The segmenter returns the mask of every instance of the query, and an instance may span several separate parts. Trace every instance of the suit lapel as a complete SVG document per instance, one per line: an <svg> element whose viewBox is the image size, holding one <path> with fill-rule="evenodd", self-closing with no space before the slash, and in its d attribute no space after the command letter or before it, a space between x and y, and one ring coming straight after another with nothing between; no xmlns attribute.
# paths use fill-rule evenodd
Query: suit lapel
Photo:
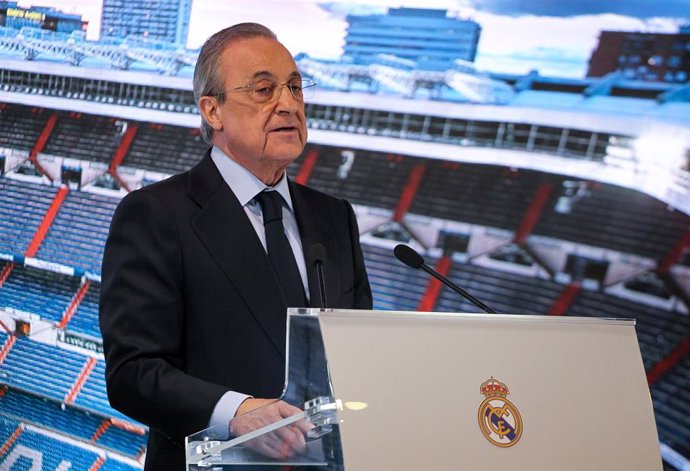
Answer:
<svg viewBox="0 0 690 471"><path fill-rule="evenodd" d="M191 225L199 238L244 300L248 308L283 357L285 352L286 322L285 315L287 306L264 249L245 213L234 194L224 182L208 154L201 162L190 171L189 196L200 205L200 211L193 219Z"/></svg>
<svg viewBox="0 0 690 471"><path fill-rule="evenodd" d="M310 307L321 307L319 292L318 281L313 263L309 256L310 249L316 244L322 244L326 252L326 259L324 263L324 276L326 288L326 296L329 306L336 305L341 293L341 279L337 264L338 256L338 249L336 240L331 232L332 228L317 222L322 219L314 199L307 199L304 194L304 188L289 180L290 191L301 239L307 270L307 276L310 295Z"/></svg>

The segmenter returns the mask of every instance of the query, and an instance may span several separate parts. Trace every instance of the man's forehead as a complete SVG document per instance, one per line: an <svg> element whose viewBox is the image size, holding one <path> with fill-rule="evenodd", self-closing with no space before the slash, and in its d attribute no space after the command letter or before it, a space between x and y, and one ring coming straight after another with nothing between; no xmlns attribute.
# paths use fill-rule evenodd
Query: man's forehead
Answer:
<svg viewBox="0 0 690 471"><path fill-rule="evenodd" d="M223 53L223 62L230 68L228 72L240 75L247 78L270 78L287 79L300 76L297 67L291 54L281 43L274 39L263 37L254 37L241 39L233 42L228 45Z"/></svg>

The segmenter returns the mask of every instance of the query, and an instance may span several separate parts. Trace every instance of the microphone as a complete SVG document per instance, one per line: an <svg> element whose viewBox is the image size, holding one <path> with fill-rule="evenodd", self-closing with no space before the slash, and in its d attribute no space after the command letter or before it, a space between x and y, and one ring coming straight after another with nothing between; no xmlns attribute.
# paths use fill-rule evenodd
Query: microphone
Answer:
<svg viewBox="0 0 690 471"><path fill-rule="evenodd" d="M321 309L325 310L327 305L324 274L323 267L324 260L326 259L326 252L324 246L320 242L311 247L308 254L308 258L313 265L315 266L317 277L319 293Z"/></svg>
<svg viewBox="0 0 690 471"><path fill-rule="evenodd" d="M446 286L462 296L473 304L487 313L494 314L497 313L479 300L451 281L427 265L422 256L409 246L403 244L399 244L394 249L394 253L397 259L409 267L416 269L420 268L440 281Z"/></svg>

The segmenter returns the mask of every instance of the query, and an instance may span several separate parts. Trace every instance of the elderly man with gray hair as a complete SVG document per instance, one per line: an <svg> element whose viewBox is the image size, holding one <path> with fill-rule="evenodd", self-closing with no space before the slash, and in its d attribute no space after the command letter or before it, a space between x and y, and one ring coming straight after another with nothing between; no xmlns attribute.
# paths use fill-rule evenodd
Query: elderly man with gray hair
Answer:
<svg viewBox="0 0 690 471"><path fill-rule="evenodd" d="M290 181L285 170L303 151L307 137L304 99L315 85L302 77L290 53L267 27L245 22L225 29L210 37L201 49L194 76L194 93L202 118L202 134L212 147L191 170L132 192L123 199L113 217L103 260L100 317L106 361L106 376L109 398L113 407L150 427L145 471L183 471L185 437L211 425L234 423L230 433L240 434L299 412L295 406L279 400L285 380L286 308L319 306L317 278L305 261L305 254L316 244L325 248L326 296L332 308L371 309L372 299L360 245L356 219L349 203ZM282 431L280 448L266 443L256 445L258 451L272 458L286 458L304 450L307 424L299 423Z"/></svg>

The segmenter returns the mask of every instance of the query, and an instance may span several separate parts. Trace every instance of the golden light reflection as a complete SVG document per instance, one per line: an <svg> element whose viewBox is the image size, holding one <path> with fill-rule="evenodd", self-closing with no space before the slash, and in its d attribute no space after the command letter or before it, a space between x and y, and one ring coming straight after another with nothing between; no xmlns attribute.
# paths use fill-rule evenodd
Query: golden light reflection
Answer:
<svg viewBox="0 0 690 471"><path fill-rule="evenodd" d="M344 407L350 410L354 411L358 411L366 409L368 406L368 404L364 402L352 401L348 401L344 403Z"/></svg>

